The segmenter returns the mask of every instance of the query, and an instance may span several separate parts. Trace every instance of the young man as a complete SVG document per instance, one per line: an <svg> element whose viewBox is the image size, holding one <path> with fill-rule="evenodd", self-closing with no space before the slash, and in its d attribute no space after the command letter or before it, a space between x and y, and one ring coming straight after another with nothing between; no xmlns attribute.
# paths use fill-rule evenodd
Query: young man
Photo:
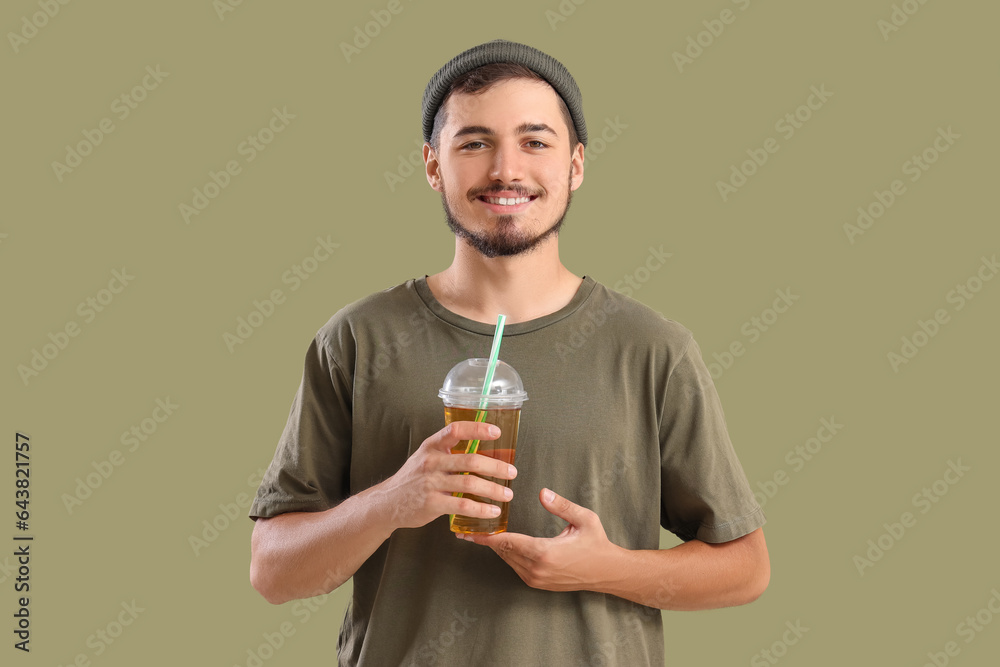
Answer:
<svg viewBox="0 0 1000 667"><path fill-rule="evenodd" d="M342 665L492 665L665 664L660 609L701 609L745 604L759 597L769 581L769 561L761 527L765 523L729 439L717 393L690 331L639 303L563 267L558 254L558 233L574 190L582 184L586 135L580 92L568 71L553 58L528 46L496 39L461 53L439 70L427 85L423 107L425 177L442 198L448 224L456 236L454 262L440 273L408 281L347 306L320 329L307 352L303 377L275 456L254 501L251 581L273 603L325 593L354 578L354 587L338 645ZM465 421L442 428L443 410L437 391L452 365L464 358L488 354L498 312L507 316L501 357L519 371L529 395L521 416L516 468L478 454L449 453L463 439L496 439L495 426ZM459 540L448 529L448 514L490 517L494 506L452 496L457 491L507 501L503 486L463 472L513 480L508 533ZM658 549L661 525L686 541L672 549Z"/></svg>

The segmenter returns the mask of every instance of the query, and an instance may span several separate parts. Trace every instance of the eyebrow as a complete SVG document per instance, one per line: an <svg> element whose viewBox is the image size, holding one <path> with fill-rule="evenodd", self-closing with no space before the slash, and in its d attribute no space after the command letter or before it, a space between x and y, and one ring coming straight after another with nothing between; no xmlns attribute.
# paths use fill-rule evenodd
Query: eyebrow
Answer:
<svg viewBox="0 0 1000 667"><path fill-rule="evenodd" d="M514 129L516 134L525 134L547 132L555 136L559 136L556 131L546 124L540 123L523 123ZM496 132L490 128L484 126L476 125L463 127L454 134L456 138L468 135L482 135L495 136Z"/></svg>

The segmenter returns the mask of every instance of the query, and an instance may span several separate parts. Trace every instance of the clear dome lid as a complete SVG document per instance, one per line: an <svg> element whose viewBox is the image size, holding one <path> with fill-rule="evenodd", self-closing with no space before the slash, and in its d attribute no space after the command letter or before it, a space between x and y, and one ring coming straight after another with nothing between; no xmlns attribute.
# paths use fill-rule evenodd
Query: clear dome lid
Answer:
<svg viewBox="0 0 1000 667"><path fill-rule="evenodd" d="M479 408L489 360L485 358L472 358L455 365L447 375L438 396L448 405L458 407ZM498 360L488 392L487 407L519 407L528 397L520 377L516 370L502 360Z"/></svg>

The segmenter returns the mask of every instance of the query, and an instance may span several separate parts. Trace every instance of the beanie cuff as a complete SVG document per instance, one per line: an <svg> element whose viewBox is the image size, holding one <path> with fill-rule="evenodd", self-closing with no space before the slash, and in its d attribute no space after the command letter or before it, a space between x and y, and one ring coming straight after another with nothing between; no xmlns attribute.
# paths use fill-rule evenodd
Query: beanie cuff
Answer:
<svg viewBox="0 0 1000 667"><path fill-rule="evenodd" d="M512 63L522 65L535 72L549 83L565 102L573 121L578 139L586 148L587 142L587 132L582 105L582 95L570 72L556 59L535 48L515 42L497 39L466 50L452 59L436 72L426 87L422 102L423 139L429 143L433 130L434 118L445 99L454 80L465 73L484 65L495 63Z"/></svg>

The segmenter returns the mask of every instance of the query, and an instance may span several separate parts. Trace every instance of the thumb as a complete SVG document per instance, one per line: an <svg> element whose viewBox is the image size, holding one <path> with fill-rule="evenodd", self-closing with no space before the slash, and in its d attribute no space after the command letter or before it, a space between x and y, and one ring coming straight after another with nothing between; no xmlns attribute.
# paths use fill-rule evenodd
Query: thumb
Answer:
<svg viewBox="0 0 1000 667"><path fill-rule="evenodd" d="M543 506L546 510L576 526L581 526L588 522L593 513L588 509L576 504L544 487L540 493L540 499Z"/></svg>

